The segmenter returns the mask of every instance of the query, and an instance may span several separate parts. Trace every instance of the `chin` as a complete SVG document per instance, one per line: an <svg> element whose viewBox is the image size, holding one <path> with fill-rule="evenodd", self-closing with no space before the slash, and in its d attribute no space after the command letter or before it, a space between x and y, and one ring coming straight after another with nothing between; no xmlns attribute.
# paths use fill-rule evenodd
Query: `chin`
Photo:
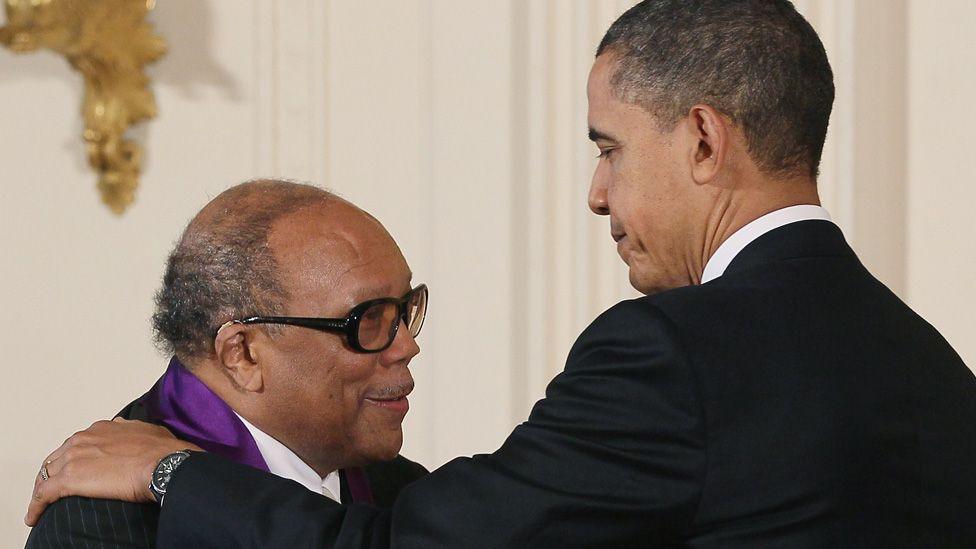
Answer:
<svg viewBox="0 0 976 549"><path fill-rule="evenodd" d="M655 284L653 280L649 280L641 275L639 272L632 267L629 271L629 282L633 288L642 294L647 295L652 295L663 290Z"/></svg>
<svg viewBox="0 0 976 549"><path fill-rule="evenodd" d="M402 446L402 433L393 438L392 436L385 440L379 441L373 445L364 453L367 463L383 462L392 460L397 457Z"/></svg>
<svg viewBox="0 0 976 549"><path fill-rule="evenodd" d="M631 286L644 295L652 295L680 287L691 284L686 281L678 281L672 280L660 273L653 273L643 272L631 267L629 274L629 279Z"/></svg>
<svg viewBox="0 0 976 549"><path fill-rule="evenodd" d="M370 452L367 456L364 465L381 462L387 462L396 458L399 454L399 447L394 448L385 448L381 450L375 450Z"/></svg>

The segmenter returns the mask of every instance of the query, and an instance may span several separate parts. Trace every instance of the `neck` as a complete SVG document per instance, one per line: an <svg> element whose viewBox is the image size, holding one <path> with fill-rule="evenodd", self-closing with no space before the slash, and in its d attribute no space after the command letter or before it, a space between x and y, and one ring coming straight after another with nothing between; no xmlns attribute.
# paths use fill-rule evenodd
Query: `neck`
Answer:
<svg viewBox="0 0 976 549"><path fill-rule="evenodd" d="M719 191L705 226L704 237L700 243L699 254L700 262L695 266L696 278L695 283L700 282L704 267L718 249L729 237L749 223L767 214L787 207L799 205L821 205L815 181L808 177L784 179L763 179L753 183Z"/></svg>

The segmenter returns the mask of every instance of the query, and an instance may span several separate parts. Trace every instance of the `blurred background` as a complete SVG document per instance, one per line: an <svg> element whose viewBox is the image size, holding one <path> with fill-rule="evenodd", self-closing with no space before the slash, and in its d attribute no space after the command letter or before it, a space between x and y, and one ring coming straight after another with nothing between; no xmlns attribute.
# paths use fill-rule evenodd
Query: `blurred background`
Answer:
<svg viewBox="0 0 976 549"><path fill-rule="evenodd" d="M150 387L167 363L151 344L149 317L167 253L190 217L213 196L237 182L264 175L306 180L333 189L376 215L398 240L416 276L431 287L431 310L412 369L418 384L407 421L404 454L433 469L454 456L494 450L543 394L577 334L603 309L634 294L610 237L607 221L589 213L584 200L596 151L586 138L585 81L596 45L610 22L634 2L625 0L159 0L149 18L171 51L148 70L161 114L132 133L147 149L144 170L135 204L119 218L101 204L81 141L81 77L52 52L17 55L0 48L0 216L0 357L0 468L5 476L0 497L0 546L22 545L28 531L21 522L40 460L73 432L112 414ZM971 131L976 125L976 49L972 32L976 3L965 0L806 0L795 2L821 35L831 59L838 92L820 182L825 204L870 269L944 334L971 367L976 366L976 215L976 176Z"/></svg>

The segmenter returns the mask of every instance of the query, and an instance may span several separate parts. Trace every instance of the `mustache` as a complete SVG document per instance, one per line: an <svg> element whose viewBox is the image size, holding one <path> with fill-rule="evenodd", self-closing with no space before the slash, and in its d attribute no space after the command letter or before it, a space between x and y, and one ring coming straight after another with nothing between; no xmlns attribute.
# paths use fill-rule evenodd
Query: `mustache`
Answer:
<svg viewBox="0 0 976 549"><path fill-rule="evenodd" d="M415 385L413 381L409 381L409 382L393 385L371 390L366 394L366 398L377 400L389 400L401 398L411 393Z"/></svg>

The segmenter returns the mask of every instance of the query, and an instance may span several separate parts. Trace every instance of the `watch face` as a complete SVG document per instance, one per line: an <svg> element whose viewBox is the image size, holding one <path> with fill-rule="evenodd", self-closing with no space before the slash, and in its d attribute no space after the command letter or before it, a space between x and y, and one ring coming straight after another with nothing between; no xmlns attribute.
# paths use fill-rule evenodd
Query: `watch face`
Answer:
<svg viewBox="0 0 976 549"><path fill-rule="evenodd" d="M153 474L152 483L155 488L160 492L165 493L168 484L175 469L187 456L184 454L175 454L165 457L159 464Z"/></svg>

